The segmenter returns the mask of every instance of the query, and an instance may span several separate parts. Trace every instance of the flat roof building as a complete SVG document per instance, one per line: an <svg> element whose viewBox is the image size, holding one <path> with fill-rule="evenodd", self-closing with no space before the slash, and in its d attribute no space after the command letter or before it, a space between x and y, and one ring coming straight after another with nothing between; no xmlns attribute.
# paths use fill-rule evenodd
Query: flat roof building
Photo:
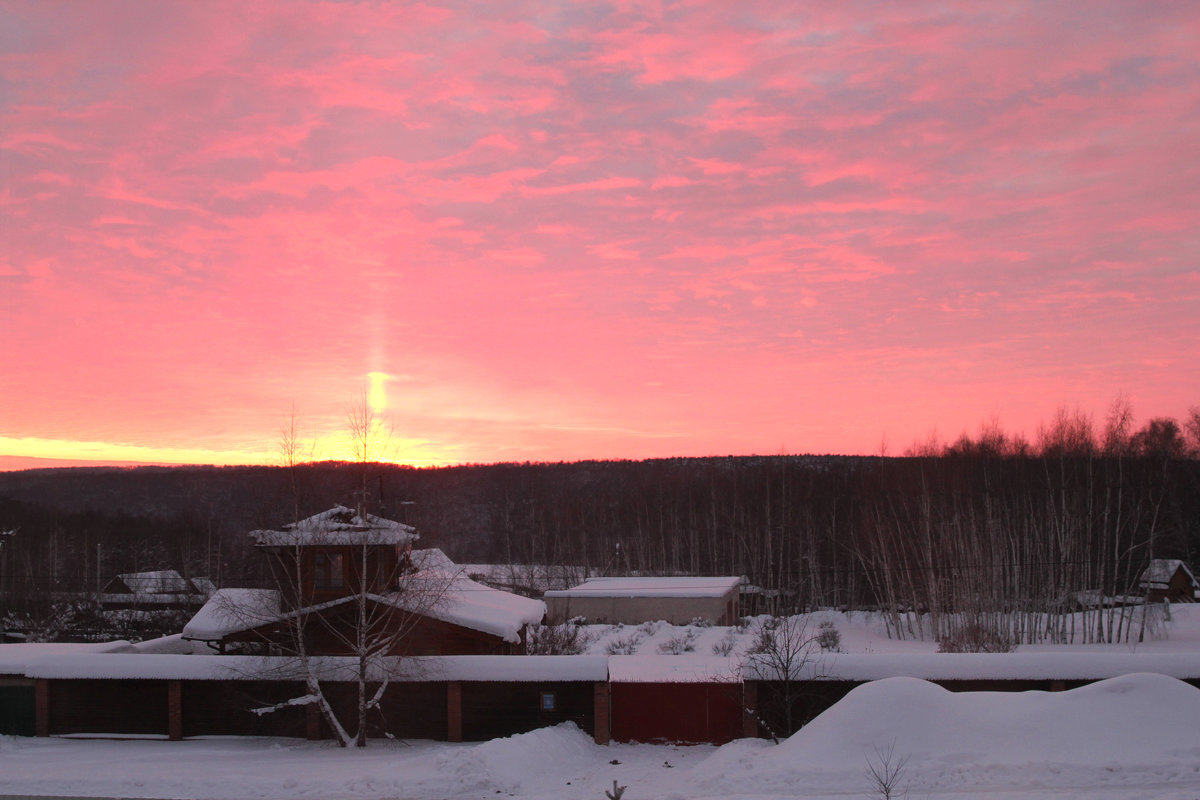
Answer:
<svg viewBox="0 0 1200 800"><path fill-rule="evenodd" d="M738 600L740 577L666 577L648 576L595 578L569 589L546 592L547 622L555 624L577 617L585 617L589 622L635 624L662 619L673 624L687 624L698 619L719 625L735 624L739 615Z"/></svg>

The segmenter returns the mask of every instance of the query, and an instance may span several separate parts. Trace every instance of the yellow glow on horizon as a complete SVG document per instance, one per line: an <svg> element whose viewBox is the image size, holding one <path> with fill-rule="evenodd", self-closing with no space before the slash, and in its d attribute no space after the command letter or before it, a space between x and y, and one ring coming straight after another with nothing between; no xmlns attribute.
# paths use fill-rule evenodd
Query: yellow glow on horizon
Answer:
<svg viewBox="0 0 1200 800"><path fill-rule="evenodd" d="M368 377L370 382L370 386L368 396L368 403L371 409L374 413L379 414L386 410L387 403L386 392L386 384L390 379L391 376L386 373L380 372L369 372Z"/></svg>
<svg viewBox="0 0 1200 800"><path fill-rule="evenodd" d="M122 462L148 464L237 466L242 465L278 465L279 453L269 450L263 451L160 447L91 441L0 436L0 462L6 457L47 459L85 464L89 462ZM448 465L459 461L437 453L424 441L413 439L397 439L380 460L387 463L410 465L416 467ZM317 437L309 457L305 447L305 460L344 460L350 458L343 433ZM33 468L20 466L16 469Z"/></svg>
<svg viewBox="0 0 1200 800"><path fill-rule="evenodd" d="M91 441L50 439L31 437L16 438L0 436L0 455L61 460L136 462L155 464L251 465L272 463L274 457L270 453L258 451L220 450L145 446Z"/></svg>

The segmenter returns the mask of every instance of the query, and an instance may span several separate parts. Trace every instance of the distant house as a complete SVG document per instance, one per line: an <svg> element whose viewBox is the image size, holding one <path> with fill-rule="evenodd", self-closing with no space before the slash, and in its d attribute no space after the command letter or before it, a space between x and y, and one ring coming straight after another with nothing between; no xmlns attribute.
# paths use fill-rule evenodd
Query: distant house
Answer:
<svg viewBox="0 0 1200 800"><path fill-rule="evenodd" d="M720 625L735 624L739 616L739 577L608 577L588 580L573 588L546 592L547 622L559 623L575 617L583 617L591 622L635 624L655 620L664 620L673 624L686 624L698 619Z"/></svg>
<svg viewBox="0 0 1200 800"><path fill-rule="evenodd" d="M497 655L524 654L525 626L542 621L546 609L543 602L487 587L469 578L439 550L411 550L419 535L409 526L339 506L278 530L257 530L250 534L271 559L278 589L220 589L184 628L183 639L203 642L220 653L288 653L297 643L288 640L303 628L305 651L311 655L348 655L359 600L379 626L399 631L390 655Z"/></svg>
<svg viewBox="0 0 1200 800"><path fill-rule="evenodd" d="M1143 572L1138 587L1146 593L1147 602L1195 602L1200 595L1200 584L1185 563L1176 559L1153 559Z"/></svg>
<svg viewBox="0 0 1200 800"><path fill-rule="evenodd" d="M208 578L186 579L175 569L162 570L119 574L108 582L101 593L100 599L102 607L107 610L124 609L158 610L199 608L207 599L215 587Z"/></svg>

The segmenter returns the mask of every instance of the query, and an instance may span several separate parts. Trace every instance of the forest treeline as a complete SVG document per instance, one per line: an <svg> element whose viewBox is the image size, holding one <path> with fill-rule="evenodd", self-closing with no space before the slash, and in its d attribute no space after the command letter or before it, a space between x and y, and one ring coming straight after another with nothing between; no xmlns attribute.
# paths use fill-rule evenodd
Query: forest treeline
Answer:
<svg viewBox="0 0 1200 800"><path fill-rule="evenodd" d="M1194 564L1200 544L1200 414L1180 424L1162 417L1137 428L1117 409L1098 430L1085 415L1062 411L1029 444L992 424L945 445L928 440L899 457L763 456L484 465L418 469L377 463L368 467L370 511L418 526L422 546L441 547L454 561L578 565L601 573L724 574L747 576L777 612L821 607L880 608L892 616L895 634L942 638L967 625L983 625L1017 641L1114 641L1130 635L1123 605L1140 591L1138 575L1151 558L1178 558ZM329 462L281 467L81 468L0 473L0 530L16 530L0 544L0 595L9 609L49 593L96 591L118 573L169 568L225 586L269 586L266 559L256 554L246 533L357 499L364 465Z"/></svg>

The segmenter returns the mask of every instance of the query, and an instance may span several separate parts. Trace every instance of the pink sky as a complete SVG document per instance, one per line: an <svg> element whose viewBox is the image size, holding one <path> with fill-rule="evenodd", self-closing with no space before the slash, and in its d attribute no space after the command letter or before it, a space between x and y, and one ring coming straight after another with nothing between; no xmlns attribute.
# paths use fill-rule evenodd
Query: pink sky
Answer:
<svg viewBox="0 0 1200 800"><path fill-rule="evenodd" d="M24 458L221 463L269 461L282 417L293 410L322 457L335 457L346 406L380 378L400 461L440 463L797 452L896 453L935 430L948 439L991 418L1028 436L1062 404L1101 416L1115 397L1127 394L1138 416L1181 415L1200 398L1200 5L1191 2L311 3L290 2L51 3L0 4L0 457L0 466L29 466Z"/></svg>

